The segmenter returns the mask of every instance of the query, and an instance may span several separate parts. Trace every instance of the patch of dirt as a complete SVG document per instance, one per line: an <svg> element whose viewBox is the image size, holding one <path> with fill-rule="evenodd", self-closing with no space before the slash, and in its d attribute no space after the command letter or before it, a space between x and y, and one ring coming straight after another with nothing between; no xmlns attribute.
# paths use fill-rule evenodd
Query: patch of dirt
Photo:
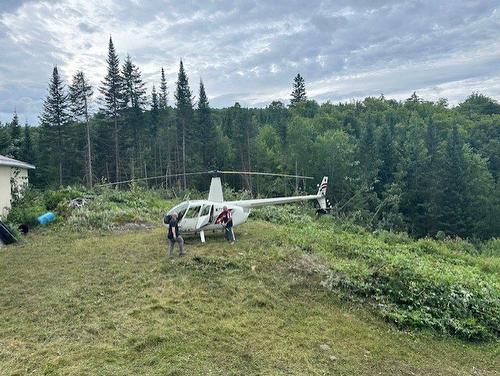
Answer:
<svg viewBox="0 0 500 376"><path fill-rule="evenodd" d="M319 274L322 275L328 273L329 269L322 261L317 255L304 253L305 254L301 254L289 268L289 271L293 273L311 276Z"/></svg>
<svg viewBox="0 0 500 376"><path fill-rule="evenodd" d="M130 223L125 223L117 224L113 225L113 230L117 232L130 232L139 231L150 230L154 228L155 227L153 224L149 223L142 223L128 222Z"/></svg>

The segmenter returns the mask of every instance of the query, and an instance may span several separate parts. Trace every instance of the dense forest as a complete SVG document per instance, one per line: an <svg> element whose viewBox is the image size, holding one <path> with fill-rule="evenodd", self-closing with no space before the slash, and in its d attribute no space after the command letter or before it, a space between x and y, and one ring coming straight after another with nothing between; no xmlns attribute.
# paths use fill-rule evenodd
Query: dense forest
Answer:
<svg viewBox="0 0 500 376"><path fill-rule="evenodd" d="M10 123L0 125L0 153L35 164L37 168L30 180L38 188L79 184L92 185L148 178L142 181L150 187L166 187L179 191L189 189L206 190L210 179L189 173L217 169L302 174L319 178L324 175L330 176L329 198L337 214L369 227L405 231L415 236L455 236L477 239L500 237L500 105L494 100L476 92L452 109L444 98L435 102L426 101L414 94L405 101L369 97L361 101L333 104L329 102L321 104L307 99L304 79L299 74L294 78L290 104L274 101L264 108L245 108L236 103L231 108L211 109L202 80L196 94L190 87L187 74L181 60L176 84L167 84L163 68L159 69L159 85L148 94L139 68L129 56L121 63L110 37L107 61L107 73L99 87L93 88L81 70L66 84L55 66L38 126L20 125L16 113ZM256 195L290 194L298 190L312 191L315 186L305 180L290 180L232 176L224 180L235 189L245 189Z"/></svg>

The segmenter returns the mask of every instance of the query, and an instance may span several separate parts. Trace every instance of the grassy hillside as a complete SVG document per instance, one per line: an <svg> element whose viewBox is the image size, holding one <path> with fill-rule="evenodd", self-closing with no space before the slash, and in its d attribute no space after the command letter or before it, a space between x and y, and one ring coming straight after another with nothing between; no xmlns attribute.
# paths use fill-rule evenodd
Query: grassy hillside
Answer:
<svg viewBox="0 0 500 376"><path fill-rule="evenodd" d="M286 225L264 213L260 215L269 221L253 220L236 230L237 243L231 247L219 236L211 236L203 246L195 238L187 241L188 257L167 259L164 228L106 232L73 231L81 223L74 214L67 219L72 224L34 231L21 244L0 250L0 374L98 375L217 375L221 374L288 375L375 375L497 375L500 368L498 340L498 256L473 256L463 252L463 244L424 240L416 242L404 237L385 233L373 235L356 228L342 228L327 219L318 223L308 219ZM437 294L447 315L436 315L440 302L432 300L431 294ZM451 293L456 302L446 298Z"/></svg>

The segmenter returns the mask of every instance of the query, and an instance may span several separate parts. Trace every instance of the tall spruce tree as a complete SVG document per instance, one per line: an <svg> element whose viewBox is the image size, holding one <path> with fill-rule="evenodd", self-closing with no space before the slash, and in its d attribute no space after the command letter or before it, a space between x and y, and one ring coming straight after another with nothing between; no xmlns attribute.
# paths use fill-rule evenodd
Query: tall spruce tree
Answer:
<svg viewBox="0 0 500 376"><path fill-rule="evenodd" d="M43 104L43 111L41 117L42 132L45 132L44 144L43 147L44 153L50 153L50 157L44 160L50 161L53 155L57 160L59 185L63 185L63 170L66 162L65 157L66 152L67 128L69 120L68 105L68 96L65 92L64 84L58 73L57 66L54 66L53 73L49 85L48 94Z"/></svg>
<svg viewBox="0 0 500 376"><path fill-rule="evenodd" d="M75 120L84 122L86 130L85 134L86 152L86 164L87 168L86 174L88 187L92 187L93 180L92 163L92 151L90 131L89 112L89 103L93 94L92 88L82 71L78 71L73 77L72 83L70 86L70 98L72 114Z"/></svg>
<svg viewBox="0 0 500 376"><path fill-rule="evenodd" d="M293 88L293 90L291 94L291 105L293 106L301 102L305 102L307 99L305 87L305 82L303 77L299 74L297 74L294 79Z"/></svg>
<svg viewBox="0 0 500 376"><path fill-rule="evenodd" d="M198 127L199 133L203 138L201 143L203 167L204 169L214 167L216 153L215 128L210 113L209 101L208 100L203 82L200 80L199 96L198 101L198 121L199 125Z"/></svg>
<svg viewBox="0 0 500 376"><path fill-rule="evenodd" d="M127 132L127 136L125 144L129 153L127 156L130 161L131 177L134 178L136 171L136 167L139 167L139 171L146 175L145 170L145 155L146 147L145 143L147 138L145 132L146 129L143 117L143 111L147 102L145 84L142 79L142 76L138 66L133 63L131 57L128 55L122 67L123 90L122 107L122 114L124 118Z"/></svg>
<svg viewBox="0 0 500 376"><path fill-rule="evenodd" d="M162 66L161 71L160 91L159 96L159 107L162 111L167 109L168 101L168 93L167 82L165 76L164 68Z"/></svg>
<svg viewBox="0 0 500 376"><path fill-rule="evenodd" d="M8 154L11 144L11 140L10 133L7 127L3 126L0 121L0 154Z"/></svg>
<svg viewBox="0 0 500 376"><path fill-rule="evenodd" d="M130 108L143 109L146 103L146 93L145 84L142 79L140 69L132 62L131 58L128 54L122 68L123 90L122 104L124 108Z"/></svg>
<svg viewBox="0 0 500 376"><path fill-rule="evenodd" d="M33 142L31 134L31 130L28 124L26 123L24 127L24 132L22 145L21 152L21 157L23 161L34 164L35 162L35 157L36 159L35 152L33 146Z"/></svg>
<svg viewBox="0 0 500 376"><path fill-rule="evenodd" d="M101 109L112 121L114 126L113 131L115 174L115 181L119 181L120 177L120 157L119 152L120 148L119 141L119 120L122 95L123 81L120 72L119 59L116 53L111 36L110 36L108 48L107 67L107 73L99 89L103 97L103 105Z"/></svg>
<svg viewBox="0 0 500 376"><path fill-rule="evenodd" d="M155 85L153 84L151 96L151 119L153 132L154 136L156 133L155 131L157 126L159 114L159 108L160 110L159 104L158 95L156 91Z"/></svg>
<svg viewBox="0 0 500 376"><path fill-rule="evenodd" d="M20 158L20 154L22 141L21 136L21 125L20 127L17 111L14 111L13 118L10 124L11 146L9 154L13 156L12 157L17 159Z"/></svg>
<svg viewBox="0 0 500 376"><path fill-rule="evenodd" d="M175 95L176 103L176 115L178 134L181 134L181 156L180 161L183 179L183 188L187 189L186 174L186 139L190 133L190 128L192 125L193 110L192 95L189 87L188 78L184 69L182 59L180 62L178 77Z"/></svg>

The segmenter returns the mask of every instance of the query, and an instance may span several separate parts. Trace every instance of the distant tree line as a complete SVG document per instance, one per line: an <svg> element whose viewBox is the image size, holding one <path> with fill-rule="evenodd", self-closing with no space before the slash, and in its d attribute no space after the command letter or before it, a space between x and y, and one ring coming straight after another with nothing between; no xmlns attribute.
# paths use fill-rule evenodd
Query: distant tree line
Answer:
<svg viewBox="0 0 500 376"><path fill-rule="evenodd" d="M458 106L450 108L444 98L436 102L426 101L414 94L405 101L369 97L361 101L333 104L329 102L321 104L307 99L304 79L299 73L294 79L290 105L275 100L265 108L245 108L236 103L231 108L211 109L203 82L199 83L198 95L194 97L182 60L173 92L174 105L169 102L169 89L163 67L159 73L160 86L147 94L140 70L129 55L121 64L110 37L107 60L107 72L99 88L92 88L84 72L77 72L67 88L55 66L38 127L21 126L16 112L11 122L0 126L0 153L35 164L37 168L32 177L33 185L40 187L82 184L90 186L101 183L147 178L145 185L156 187L208 189L209 179L188 173L215 169L224 170L262 171L310 175L319 180L324 175L330 176L329 197L336 215L345 216L368 226L407 231L416 236L443 234L473 238L500 237L500 105L494 100L476 92ZM236 189L243 188L261 195L291 194L298 190L314 190L315 186L305 181L231 176L224 180Z"/></svg>

